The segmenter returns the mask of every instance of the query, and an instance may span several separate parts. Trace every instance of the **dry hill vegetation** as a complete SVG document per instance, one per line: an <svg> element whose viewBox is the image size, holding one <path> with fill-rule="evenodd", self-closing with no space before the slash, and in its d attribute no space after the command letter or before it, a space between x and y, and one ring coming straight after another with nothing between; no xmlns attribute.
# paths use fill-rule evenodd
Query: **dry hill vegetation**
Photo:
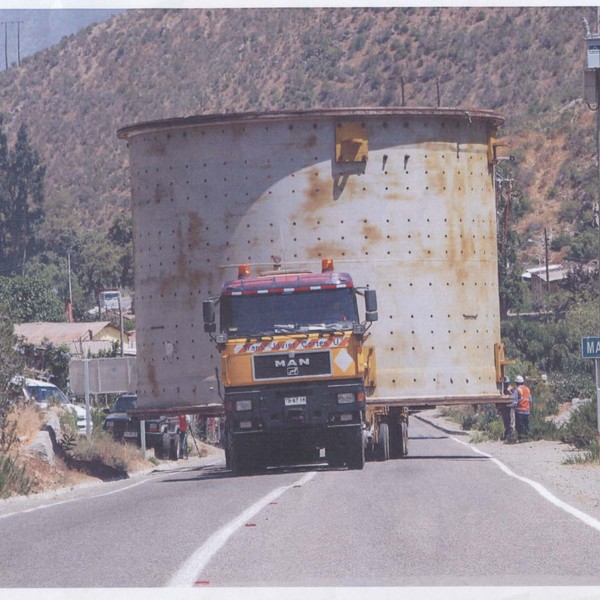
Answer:
<svg viewBox="0 0 600 600"><path fill-rule="evenodd" d="M442 105L494 109L507 117L502 133L511 139L510 153L519 159L513 172L535 209L521 225L527 235L537 235L548 225L557 233L568 231L584 200L594 192L594 114L581 102L584 50L582 17L595 24L594 7L464 8L339 8L131 10L63 39L61 43L0 74L0 112L6 116L6 131L14 133L22 122L29 126L33 143L47 167L46 204L58 210L73 206L86 226L106 228L117 210L129 204L126 146L115 137L117 128L140 121L204 113L345 106L402 105L402 80L406 105L436 106L438 81Z"/></svg>

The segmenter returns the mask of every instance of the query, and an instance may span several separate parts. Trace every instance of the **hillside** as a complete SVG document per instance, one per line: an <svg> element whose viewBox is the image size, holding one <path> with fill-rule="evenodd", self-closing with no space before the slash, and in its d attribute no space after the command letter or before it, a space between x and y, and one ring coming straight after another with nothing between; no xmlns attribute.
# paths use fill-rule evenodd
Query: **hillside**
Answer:
<svg viewBox="0 0 600 600"><path fill-rule="evenodd" d="M5 117L5 130L12 135L25 122L47 168L46 195L48 206L75 206L81 221L91 228L104 228L118 209L129 206L126 146L115 137L117 128L141 121L202 113L346 106L401 105L403 87L406 106L437 106L437 82L442 106L495 109L507 118L501 133L510 139L509 152L518 159L512 173L535 209L520 223L524 234L536 236L547 226L556 234L569 230L583 203L595 196L595 115L581 100L584 51L582 17L595 24L594 7L453 8L223 9L131 10L63 39L61 43L23 60L21 65L0 73L0 111Z"/></svg>

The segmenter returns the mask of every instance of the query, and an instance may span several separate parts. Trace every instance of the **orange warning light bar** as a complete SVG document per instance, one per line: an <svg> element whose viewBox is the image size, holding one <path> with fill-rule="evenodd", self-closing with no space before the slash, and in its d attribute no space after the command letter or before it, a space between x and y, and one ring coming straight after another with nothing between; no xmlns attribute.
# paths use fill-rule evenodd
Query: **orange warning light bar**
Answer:
<svg viewBox="0 0 600 600"><path fill-rule="evenodd" d="M333 272L334 268L334 264L333 259L322 259L322 272L324 273L329 272Z"/></svg>
<svg viewBox="0 0 600 600"><path fill-rule="evenodd" d="M239 279L246 278L250 277L251 273L249 264L242 264L238 265L238 277Z"/></svg>

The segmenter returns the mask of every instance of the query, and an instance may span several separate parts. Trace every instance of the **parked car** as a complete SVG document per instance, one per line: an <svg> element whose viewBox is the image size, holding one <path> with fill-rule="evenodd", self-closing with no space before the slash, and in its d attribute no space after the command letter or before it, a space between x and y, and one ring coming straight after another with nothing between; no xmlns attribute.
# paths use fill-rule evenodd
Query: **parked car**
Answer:
<svg viewBox="0 0 600 600"><path fill-rule="evenodd" d="M133 394L125 394L118 397L110 408L105 411L107 415L103 423L103 429L109 432L115 440L132 442L140 445L141 434L140 421L136 416L129 416L128 412L137 407L137 396ZM168 458L172 460L177 460L179 452L179 427L177 417L159 416L145 421L145 439L147 448L154 448L157 458Z"/></svg>
<svg viewBox="0 0 600 600"><path fill-rule="evenodd" d="M14 378L12 383L21 387L24 396L28 401L32 402L41 409L47 409L49 406L56 405L72 410L76 416L77 422L78 434L86 434L86 411L85 407L72 403L62 391L56 386L50 382L22 377ZM90 428L92 424L90 420Z"/></svg>

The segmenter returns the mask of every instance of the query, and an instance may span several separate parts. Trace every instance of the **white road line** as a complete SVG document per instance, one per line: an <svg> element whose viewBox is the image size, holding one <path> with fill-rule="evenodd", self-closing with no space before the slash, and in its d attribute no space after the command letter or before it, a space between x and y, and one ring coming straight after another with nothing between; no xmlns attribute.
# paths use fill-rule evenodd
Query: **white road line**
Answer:
<svg viewBox="0 0 600 600"><path fill-rule="evenodd" d="M555 496L548 490L538 482L516 474L508 467L498 459L487 453L480 450L468 443L451 436L448 437L453 440L472 449L475 452L488 458L493 462L503 471L510 476L515 478L529 485L545 499L578 519L589 526L600 532L600 521L566 503Z"/></svg>
<svg viewBox="0 0 600 600"><path fill-rule="evenodd" d="M293 483L276 489L262 498L212 535L184 562L166 585L170 587L189 587L194 585L202 571L214 556L227 542L235 532L270 503L278 498L291 488L304 485L315 476L317 472L309 472L300 479Z"/></svg>
<svg viewBox="0 0 600 600"><path fill-rule="evenodd" d="M8 518L9 517L33 512L44 509L51 508L77 501L93 499L107 496L119 493L133 488L148 482L152 479L143 479L130 485L108 492L91 496L84 496L37 506L31 508L0 515L0 519Z"/></svg>

